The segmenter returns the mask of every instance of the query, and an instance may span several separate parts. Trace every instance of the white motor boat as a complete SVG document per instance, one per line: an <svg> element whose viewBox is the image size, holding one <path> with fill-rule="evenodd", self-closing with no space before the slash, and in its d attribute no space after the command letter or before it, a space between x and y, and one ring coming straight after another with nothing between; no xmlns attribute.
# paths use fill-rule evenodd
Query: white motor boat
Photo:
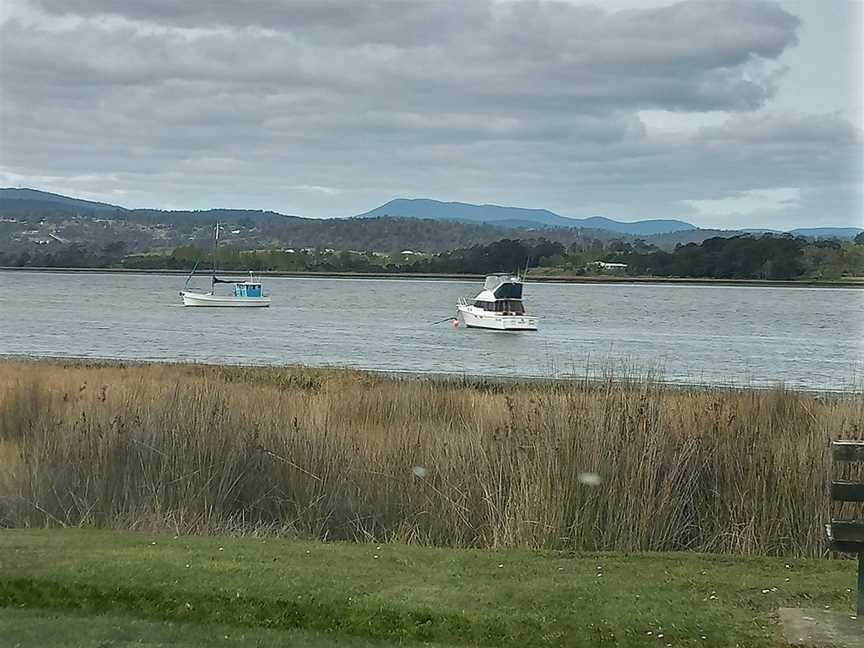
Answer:
<svg viewBox="0 0 864 648"><path fill-rule="evenodd" d="M216 269L217 251L220 227L217 222L215 229L213 253L213 268L211 282L211 290L207 292L186 289L197 268L197 263L186 281L186 286L180 293L184 306L207 307L269 307L271 302L270 297L263 293L261 282L254 277L250 270L249 279L244 281L219 279L216 275ZM233 293L224 295L215 294L216 285L221 283L233 284Z"/></svg>
<svg viewBox="0 0 864 648"><path fill-rule="evenodd" d="M472 301L461 298L457 305L457 323L463 324L467 327L504 331L536 331L538 327L538 317L527 315L522 300L523 279L517 275L503 273L486 276L484 288Z"/></svg>

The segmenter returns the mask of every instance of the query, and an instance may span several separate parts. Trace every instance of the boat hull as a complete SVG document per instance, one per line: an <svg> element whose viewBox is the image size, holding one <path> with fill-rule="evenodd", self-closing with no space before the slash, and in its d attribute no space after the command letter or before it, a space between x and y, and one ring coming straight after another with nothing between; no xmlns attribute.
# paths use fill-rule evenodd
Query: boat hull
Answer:
<svg viewBox="0 0 864 648"><path fill-rule="evenodd" d="M184 306L195 307L250 307L254 308L269 307L271 302L270 298L265 296L259 297L238 297L231 295L218 295L185 291L181 291L180 294L182 298Z"/></svg>
<svg viewBox="0 0 864 648"><path fill-rule="evenodd" d="M485 311L477 312L472 308L459 305L458 310L459 318L466 327L490 330L505 331L538 331L538 318L525 315L506 315Z"/></svg>

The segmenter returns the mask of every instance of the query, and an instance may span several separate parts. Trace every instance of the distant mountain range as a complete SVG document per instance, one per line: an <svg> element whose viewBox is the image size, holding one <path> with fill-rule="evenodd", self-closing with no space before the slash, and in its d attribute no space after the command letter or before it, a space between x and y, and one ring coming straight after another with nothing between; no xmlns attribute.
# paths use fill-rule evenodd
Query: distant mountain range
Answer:
<svg viewBox="0 0 864 648"><path fill-rule="evenodd" d="M786 233L800 236L822 238L852 239L860 233L864 231L862 228L850 227L822 227L820 228L798 228L785 231L772 229L744 229L739 231L746 233L766 234L764 233L780 234Z"/></svg>
<svg viewBox="0 0 864 648"><path fill-rule="evenodd" d="M79 199L28 188L0 188L0 213L15 211L37 212L42 209L75 213L112 214L119 219L132 218L153 223L192 221L203 224L218 218L245 218L255 222L284 223L291 220L298 227L305 223L325 227L350 220L379 218L420 219L492 226L501 230L516 229L520 231L542 229L576 228L631 236L658 237L671 235L682 240L700 241L709 236L731 236L737 233L784 233L778 230L758 229L732 230L706 230L684 221L672 219L657 219L622 222L598 216L583 219L566 217L544 209L531 209L491 205L478 205L456 202L444 202L428 199L412 199L398 198L351 219L308 219L260 210L237 210L217 209L202 211L166 211L150 209L132 210L116 205ZM864 231L854 227L794 228L787 233L802 236L849 239Z"/></svg>
<svg viewBox="0 0 864 648"><path fill-rule="evenodd" d="M564 227L594 229L632 235L651 235L698 229L694 224L678 220L643 220L632 222L623 222L597 216L583 219L565 217L545 209L533 209L509 207L485 204L478 205L456 202L444 202L428 199L411 199L397 198L377 208L359 215L355 218L370 218L383 216L440 220L454 220L477 223L488 223L511 227Z"/></svg>

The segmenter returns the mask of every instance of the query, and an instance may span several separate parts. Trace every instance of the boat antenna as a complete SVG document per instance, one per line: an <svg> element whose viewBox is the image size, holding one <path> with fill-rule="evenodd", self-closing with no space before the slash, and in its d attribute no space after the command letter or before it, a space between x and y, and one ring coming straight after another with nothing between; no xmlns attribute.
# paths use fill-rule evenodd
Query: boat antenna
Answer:
<svg viewBox="0 0 864 648"><path fill-rule="evenodd" d="M220 227L217 219L215 226L214 237L213 251L212 266L212 280L211 285L215 286L216 280L216 276L217 250L219 235L219 229Z"/></svg>

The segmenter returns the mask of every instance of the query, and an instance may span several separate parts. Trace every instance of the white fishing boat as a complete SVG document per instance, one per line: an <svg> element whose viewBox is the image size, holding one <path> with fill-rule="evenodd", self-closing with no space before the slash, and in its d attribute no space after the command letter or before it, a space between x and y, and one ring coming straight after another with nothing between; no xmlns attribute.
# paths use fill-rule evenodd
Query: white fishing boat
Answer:
<svg viewBox="0 0 864 648"><path fill-rule="evenodd" d="M197 268L197 264L187 279L184 288L180 293L184 306L203 307L269 307L271 302L270 297L264 294L260 280L256 279L250 270L248 280L228 279L221 279L216 276L216 269L217 251L220 227L218 222L215 227L211 284L211 290L207 292L187 289L190 282ZM233 284L233 293L221 295L215 293L216 284Z"/></svg>
<svg viewBox="0 0 864 648"><path fill-rule="evenodd" d="M223 307L269 307L271 302L270 297L263 294L261 283L250 273L249 279L244 281L225 280L214 277L213 282L214 288L216 283L228 283L233 284L233 294L219 295L215 291L203 292L192 290L186 290L180 291L184 306Z"/></svg>
<svg viewBox="0 0 864 648"><path fill-rule="evenodd" d="M484 289L471 301L461 298L457 305L457 323L468 327L504 331L536 331L538 327L538 317L527 315L522 301L523 279L517 275L505 274L488 275L485 280Z"/></svg>

